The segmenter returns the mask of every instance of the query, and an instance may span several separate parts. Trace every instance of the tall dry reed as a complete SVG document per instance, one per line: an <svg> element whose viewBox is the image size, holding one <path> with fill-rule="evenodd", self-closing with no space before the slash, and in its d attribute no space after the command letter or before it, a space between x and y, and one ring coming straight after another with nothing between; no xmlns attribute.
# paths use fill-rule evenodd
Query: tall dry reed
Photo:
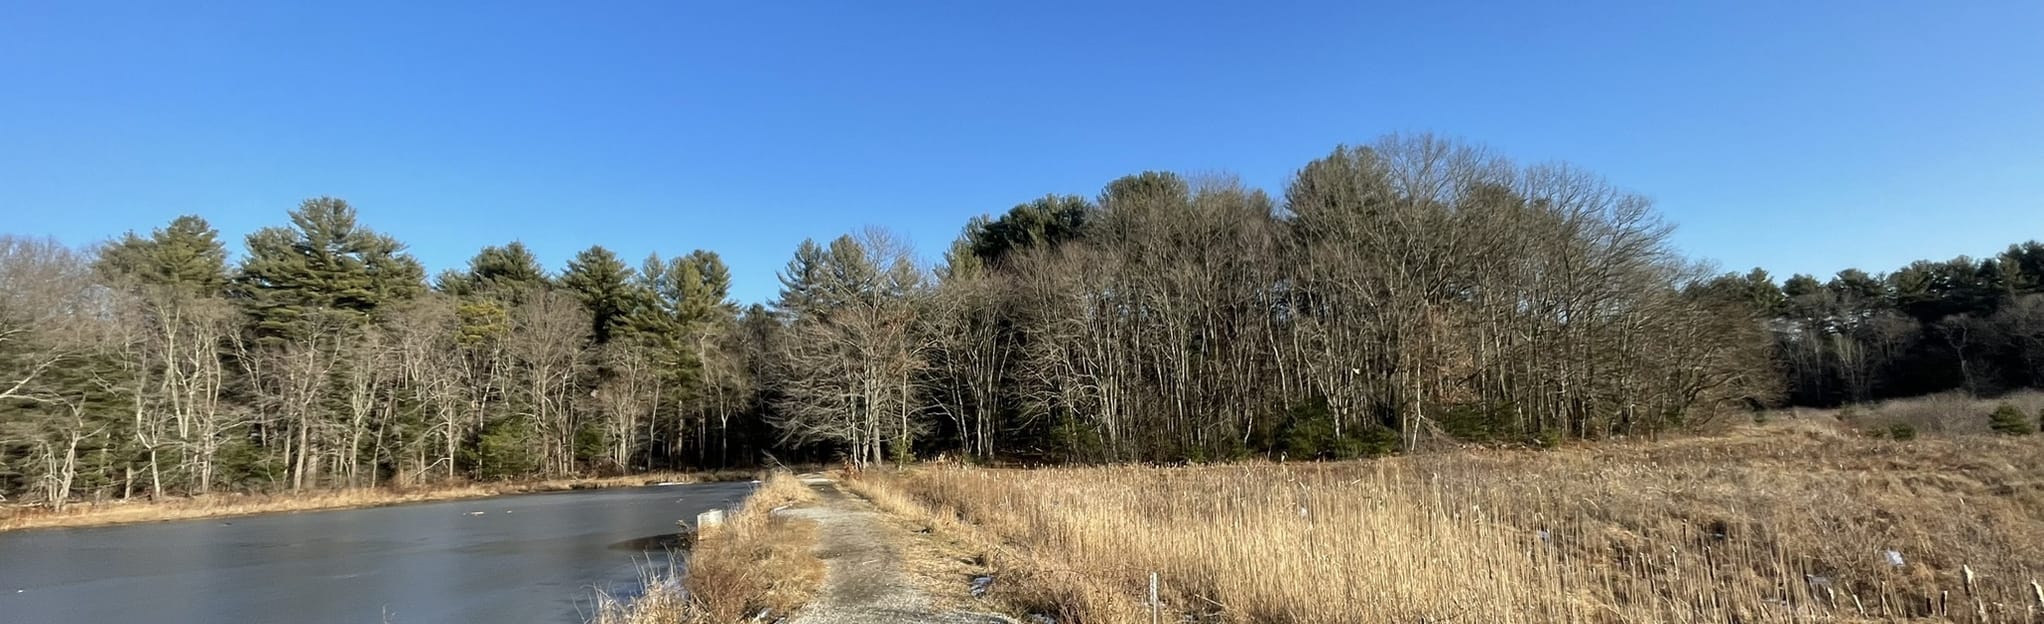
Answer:
<svg viewBox="0 0 2044 624"><path fill-rule="evenodd" d="M825 568L812 552L817 540L814 523L774 514L774 509L818 500L808 486L789 473L771 473L722 525L701 528L683 566L666 566L666 572L650 571L642 576L645 592L628 601L600 595L596 624L724 624L785 616L806 603L821 583Z"/></svg>
<svg viewBox="0 0 2044 624"><path fill-rule="evenodd" d="M1148 622L1147 587L1152 572L1161 580L1165 621L1286 622L1803 622L1941 615L1960 621L2031 622L2041 617L2032 583L2044 574L2044 441L1971 437L1903 442L1859 439L1818 428L1790 427L1713 438L1576 447L1558 451L1465 451L1344 463L1157 468L1123 467L1006 470L939 468L862 475L854 485L878 504L978 541L1001 570L994 594L1017 610L1054 613L1067 622Z"/></svg>

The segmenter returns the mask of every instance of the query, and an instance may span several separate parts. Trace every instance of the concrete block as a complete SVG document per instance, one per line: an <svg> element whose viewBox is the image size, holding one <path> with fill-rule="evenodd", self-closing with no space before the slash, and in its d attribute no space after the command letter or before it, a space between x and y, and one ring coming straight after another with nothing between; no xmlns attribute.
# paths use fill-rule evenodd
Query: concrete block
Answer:
<svg viewBox="0 0 2044 624"><path fill-rule="evenodd" d="M725 517L725 511L721 509L715 509L698 514L696 522L696 527L698 531L705 529L709 527L721 525L724 521Z"/></svg>

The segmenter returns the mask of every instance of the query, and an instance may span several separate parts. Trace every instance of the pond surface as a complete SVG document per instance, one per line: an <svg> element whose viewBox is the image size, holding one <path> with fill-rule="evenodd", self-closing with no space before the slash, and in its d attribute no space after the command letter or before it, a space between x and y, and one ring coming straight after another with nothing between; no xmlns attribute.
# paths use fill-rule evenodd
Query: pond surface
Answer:
<svg viewBox="0 0 2044 624"><path fill-rule="evenodd" d="M665 565L677 519L693 519L698 512L734 505L752 490L750 483L719 483L531 494L353 510L295 513L92 528L0 532L0 624L119 623L274 623L582 622L592 610L596 591L634 594L643 564Z"/></svg>

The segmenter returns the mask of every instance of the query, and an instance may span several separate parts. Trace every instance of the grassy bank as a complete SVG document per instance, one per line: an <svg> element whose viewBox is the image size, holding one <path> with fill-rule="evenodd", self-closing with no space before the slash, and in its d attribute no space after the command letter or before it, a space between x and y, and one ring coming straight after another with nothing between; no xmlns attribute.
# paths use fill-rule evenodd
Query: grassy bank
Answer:
<svg viewBox="0 0 2044 624"><path fill-rule="evenodd" d="M137 500L71 504L59 511L41 507L0 508L0 531L37 528L93 526L234 516L279 512L346 509L524 493L637 486L667 482L685 483L752 479L757 474L746 470L696 473L652 473L615 477L509 482L467 483L399 489L387 488L350 488L274 494L223 494L155 500Z"/></svg>
<svg viewBox="0 0 2044 624"><path fill-rule="evenodd" d="M812 522L776 516L771 512L778 507L816 501L816 494L790 473L775 472L720 525L701 529L687 560L687 572L678 584L672 576L650 576L645 579L648 590L632 601L601 600L596 624L723 624L751 621L762 612L780 617L807 603L822 580L825 568L812 552L817 540Z"/></svg>
<svg viewBox="0 0 2044 624"><path fill-rule="evenodd" d="M1587 445L1552 451L1463 451L1327 464L1252 464L1179 468L1117 467L1022 470L935 468L862 474L852 487L882 506L984 550L999 571L991 596L1012 611L1055 614L1063 622L1150 622L1145 596L1152 572L1161 580L1163 620L1242 622L1796 622L1943 616L1960 621L2031 622L2040 616L2044 552L2044 438L1940 437L1904 441L1864 438L1846 428L1799 421L1709 438Z"/></svg>

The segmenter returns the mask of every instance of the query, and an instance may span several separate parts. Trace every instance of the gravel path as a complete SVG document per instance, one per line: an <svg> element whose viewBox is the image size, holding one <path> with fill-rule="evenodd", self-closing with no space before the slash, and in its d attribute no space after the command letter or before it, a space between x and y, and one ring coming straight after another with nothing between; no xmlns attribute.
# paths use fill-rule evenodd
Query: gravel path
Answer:
<svg viewBox="0 0 2044 624"><path fill-rule="evenodd" d="M812 602L797 613L791 624L888 624L914 622L945 624L1015 624L1011 619L998 615L966 612L942 607L904 571L900 544L915 537L893 523L887 522L870 503L845 493L825 480L813 484L825 501L820 505L782 512L815 521L819 527L817 556L827 564L824 586Z"/></svg>

